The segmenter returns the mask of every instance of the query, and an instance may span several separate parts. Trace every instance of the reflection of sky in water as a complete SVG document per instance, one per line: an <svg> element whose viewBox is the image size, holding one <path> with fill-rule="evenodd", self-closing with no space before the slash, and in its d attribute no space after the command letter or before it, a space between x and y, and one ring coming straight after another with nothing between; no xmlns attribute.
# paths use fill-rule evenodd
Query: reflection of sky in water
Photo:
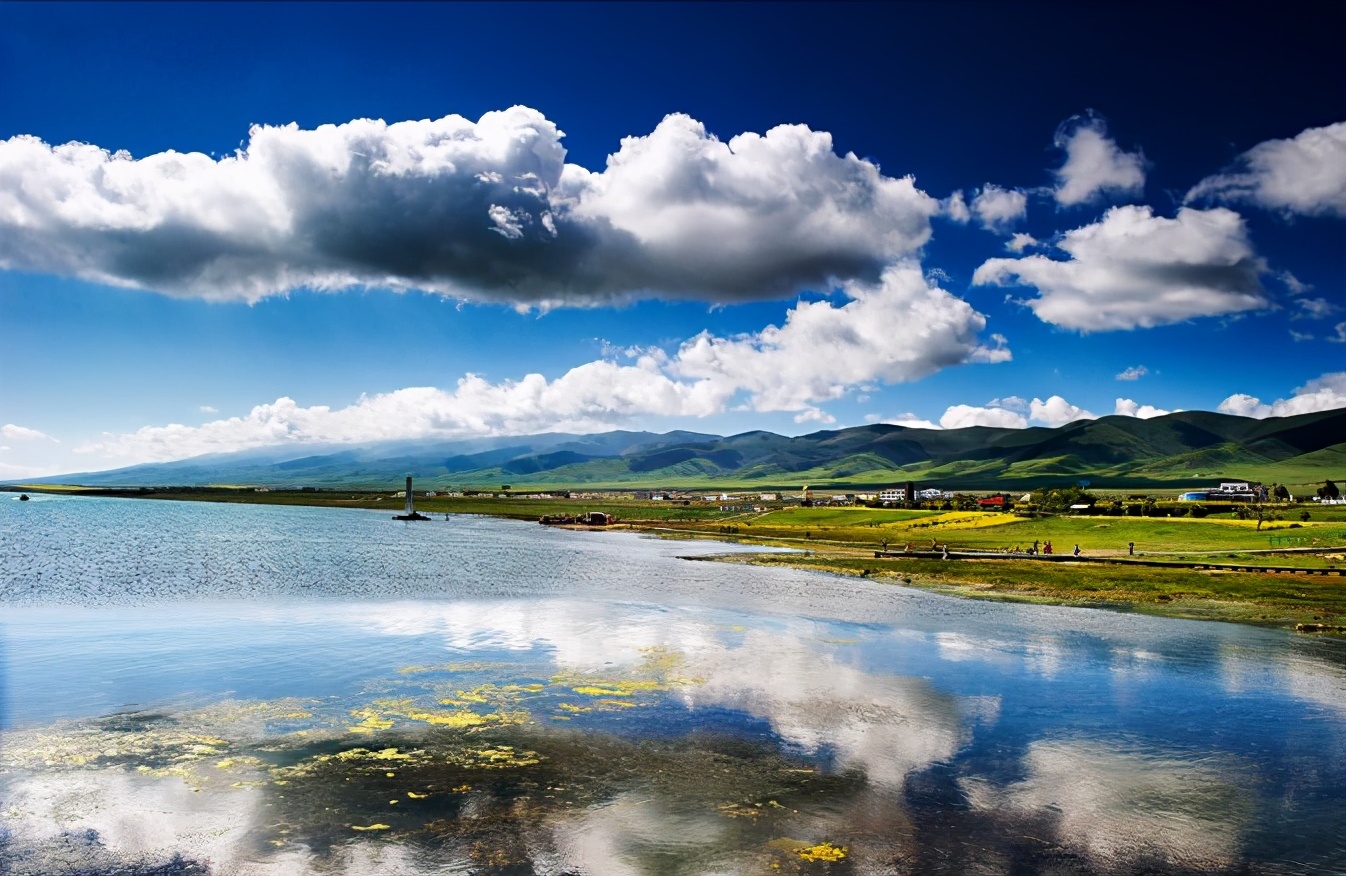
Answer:
<svg viewBox="0 0 1346 876"><path fill-rule="evenodd" d="M465 517L409 527L380 513L69 499L0 507L0 765L0 800L19 872L39 872L49 858L108 868L117 861L212 860L217 872L423 872L528 860L529 872L678 873L816 871L802 850L834 842L855 872L1013 871L1130 872L1142 867L1217 872L1334 872L1346 867L1346 643L1254 629L1084 610L961 601L856 579L678 559L732 549ZM390 826L367 834L315 814L333 803L322 757L355 747L426 746L427 762L398 767L431 787L462 743L536 751L539 760L444 789L440 819L407 820L421 798L374 799ZM288 805L306 841L268 832L266 812ZM136 711L167 716L147 729L98 723L99 716ZM501 808L515 792L538 801L536 817ZM319 767L275 785L286 758ZM88 752L119 745L138 753L117 760ZM461 833L483 822L507 824L498 835ZM337 787L370 789L379 769Z"/></svg>

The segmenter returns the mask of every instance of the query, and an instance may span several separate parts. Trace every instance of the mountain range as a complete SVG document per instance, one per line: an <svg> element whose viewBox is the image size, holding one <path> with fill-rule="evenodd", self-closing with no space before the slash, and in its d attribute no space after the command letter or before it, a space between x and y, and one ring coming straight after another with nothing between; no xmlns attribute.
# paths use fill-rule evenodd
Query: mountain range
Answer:
<svg viewBox="0 0 1346 876"><path fill-rule="evenodd" d="M336 488L396 488L407 474L415 475L418 488L620 488L756 488L797 489L806 483L815 487L875 488L910 481L946 489L1015 490L1088 481L1097 486L1129 487L1199 485L1224 479L1301 484L1346 478L1346 408L1287 417L1255 419L1202 411L1179 412L1149 419L1115 416L1073 422L1059 427L926 429L880 424L788 437L757 430L727 437L683 431L662 434L622 431L585 435L559 433L459 440L411 440L359 445L287 445L31 481L107 487L235 485Z"/></svg>

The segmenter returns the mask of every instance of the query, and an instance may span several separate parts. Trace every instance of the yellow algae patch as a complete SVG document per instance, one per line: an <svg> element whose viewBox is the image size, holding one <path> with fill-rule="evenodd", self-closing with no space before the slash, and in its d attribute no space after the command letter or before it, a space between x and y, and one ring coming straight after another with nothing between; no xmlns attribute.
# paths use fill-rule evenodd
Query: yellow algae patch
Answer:
<svg viewBox="0 0 1346 876"><path fill-rule="evenodd" d="M793 852L803 860L810 861L836 862L847 858L847 848L833 845L829 842L824 842L816 845L798 849Z"/></svg>
<svg viewBox="0 0 1346 876"><path fill-rule="evenodd" d="M407 792L407 797L411 799L425 799L429 797L429 794L421 794L411 791Z"/></svg>
<svg viewBox="0 0 1346 876"><path fill-rule="evenodd" d="M627 709L636 708L640 705L634 702L614 699L601 699L597 701L597 705L601 707Z"/></svg>
<svg viewBox="0 0 1346 876"><path fill-rule="evenodd" d="M619 696L623 697L632 696L640 692L667 690L667 685L658 681L648 680L624 680L615 682L600 682L592 684L575 685L570 688L575 692L584 695L610 697Z"/></svg>
<svg viewBox="0 0 1346 876"><path fill-rule="evenodd" d="M363 709L359 710L352 710L350 714L355 717L362 718L361 722L349 727L349 732L362 733L372 733L391 728L394 724L394 720L383 718L380 712L370 709Z"/></svg>
<svg viewBox="0 0 1346 876"><path fill-rule="evenodd" d="M562 710L573 713L586 713L592 711L592 707L581 706L569 703L559 703L558 708Z"/></svg>
<svg viewBox="0 0 1346 876"><path fill-rule="evenodd" d="M451 754L446 758L449 762L468 767L491 769L503 769L535 765L541 762L541 757L537 752L528 750L516 750L513 746L497 745L479 749L469 749L460 753Z"/></svg>
<svg viewBox="0 0 1346 876"><path fill-rule="evenodd" d="M323 764L334 761L350 763L388 763L392 762L423 763L429 759L429 755L421 749L403 753L396 748L388 748L376 751L363 748L354 748L331 754L316 755L292 766L270 768L269 774L275 784L284 784L291 779L310 776Z"/></svg>
<svg viewBox="0 0 1346 876"><path fill-rule="evenodd" d="M422 721L434 725L458 728L478 727L490 722L490 716L483 716L471 711L441 712L409 711L404 715L411 720Z"/></svg>
<svg viewBox="0 0 1346 876"><path fill-rule="evenodd" d="M330 755L321 755L318 759L335 759L343 761L367 760L386 761L410 761L424 759L424 753L419 751L409 752L400 752L398 748L393 747L374 751L362 748L350 749Z"/></svg>
<svg viewBox="0 0 1346 876"><path fill-rule="evenodd" d="M262 762L259 758L250 756L237 756L219 759L214 766L218 769L228 770L238 767L247 767L256 766Z"/></svg>
<svg viewBox="0 0 1346 876"><path fill-rule="evenodd" d="M390 829L390 825L379 823L375 823L367 826L351 825L351 829L358 831L371 831L386 830Z"/></svg>
<svg viewBox="0 0 1346 876"><path fill-rule="evenodd" d="M154 777L177 777L187 781L197 777L189 770L183 767L168 767L156 768L142 765L137 767L137 772Z"/></svg>

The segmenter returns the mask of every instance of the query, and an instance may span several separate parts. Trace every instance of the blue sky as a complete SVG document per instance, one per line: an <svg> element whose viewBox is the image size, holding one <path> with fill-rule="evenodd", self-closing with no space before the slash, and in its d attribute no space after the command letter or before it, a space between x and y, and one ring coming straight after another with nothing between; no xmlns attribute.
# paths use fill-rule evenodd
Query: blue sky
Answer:
<svg viewBox="0 0 1346 876"><path fill-rule="evenodd" d="M870 423L1056 425L1077 417L1200 409L1267 416L1346 406L1346 82L1340 52L1346 14L1339 5L1278 5L1269 17L1213 19L1200 7L1028 4L689 5L5 4L0 16L0 479L80 471L260 446L623 428L731 433L757 428L791 434Z"/></svg>

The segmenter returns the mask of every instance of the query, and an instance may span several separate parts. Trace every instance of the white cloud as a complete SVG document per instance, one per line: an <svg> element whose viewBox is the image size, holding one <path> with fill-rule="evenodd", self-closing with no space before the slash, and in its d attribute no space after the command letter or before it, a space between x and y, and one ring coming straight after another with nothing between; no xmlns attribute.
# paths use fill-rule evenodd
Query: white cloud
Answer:
<svg viewBox="0 0 1346 876"><path fill-rule="evenodd" d="M1314 339L1314 335L1310 333L1305 333L1299 332L1293 329L1289 329L1289 334L1295 342L1309 341ZM1346 326L1345 322L1342 326Z"/></svg>
<svg viewBox="0 0 1346 876"><path fill-rule="evenodd" d="M208 405L201 405L198 409L201 413L210 414L215 414L219 412L215 407Z"/></svg>
<svg viewBox="0 0 1346 876"><path fill-rule="evenodd" d="M919 379L954 364L1007 361L1011 355L1002 336L992 335L988 346L977 339L986 319L964 301L927 282L916 263L890 267L876 285L849 284L850 300L840 306L829 301L801 302L788 311L782 325L728 338L704 332L686 342L672 355L658 348L622 351L635 356L633 365L606 359L583 364L550 381L540 374L494 383L470 373L451 391L421 386L362 398L346 408L302 407L289 397L254 407L248 414L199 425L147 426L129 434L109 435L78 450L125 462L156 461L284 443L350 443L405 438L524 434L552 431L593 432L614 428L638 416L702 417L726 411L740 395L756 411L792 411L800 414L799 422L834 422L816 406L877 382L903 382Z"/></svg>
<svg viewBox="0 0 1346 876"><path fill-rule="evenodd" d="M1309 284L1298 279L1294 274L1287 270L1278 272L1275 277L1282 282L1290 292L1296 295L1301 295L1314 288Z"/></svg>
<svg viewBox="0 0 1346 876"><path fill-rule="evenodd" d="M1334 343L1346 343L1346 322L1341 322L1334 325L1335 336L1326 338L1328 341Z"/></svg>
<svg viewBox="0 0 1346 876"><path fill-rule="evenodd" d="M1145 419L1166 415L1173 412L1150 405L1142 405L1130 399L1117 397L1114 411L1115 415L1135 417Z"/></svg>
<svg viewBox="0 0 1346 876"><path fill-rule="evenodd" d="M976 776L959 780L973 809L1041 818L1053 826L1056 840L1086 858L1099 872L1114 873L1149 871L1216 871L1230 868L1237 859L1249 807L1231 779L1238 765L1215 758L1196 763L1114 740L1056 739L1031 742L1023 758L1022 778L1002 788Z"/></svg>
<svg viewBox="0 0 1346 876"><path fill-rule="evenodd" d="M1022 252L1025 248L1038 245L1038 241L1031 235L1023 232L1014 233L1010 240L1006 242L1005 247L1009 251L1018 253Z"/></svg>
<svg viewBox="0 0 1346 876"><path fill-rule="evenodd" d="M1245 394L1231 395L1219 404L1218 410L1224 413L1257 418L1292 416L1299 414L1346 408L1346 372L1336 372L1322 375L1297 388L1289 399L1278 399L1268 404L1255 397ZM1346 329L1346 322L1340 328Z"/></svg>
<svg viewBox="0 0 1346 876"><path fill-rule="evenodd" d="M960 224L966 224L971 218L971 213L966 202L962 191L958 190L940 203L942 215L954 222Z"/></svg>
<svg viewBox="0 0 1346 876"><path fill-rule="evenodd" d="M971 208L982 225L989 230L1002 231L1026 216L1027 206L1027 197L1023 192L1004 188L988 183L978 193L972 202Z"/></svg>
<svg viewBox="0 0 1346 876"><path fill-rule="evenodd" d="M793 417L793 421L797 424L801 424L809 422L815 422L823 424L831 424L836 422L835 417L815 407L809 407Z"/></svg>
<svg viewBox="0 0 1346 876"><path fill-rule="evenodd" d="M1053 395L1044 401L1036 398L1032 400L1030 407L1030 420L1043 423L1053 428L1079 420L1087 420L1097 419L1097 415L1070 403L1058 395Z"/></svg>
<svg viewBox="0 0 1346 876"><path fill-rule="evenodd" d="M1240 156L1234 171L1207 177L1188 192L1186 201L1210 199L1247 202L1289 214L1346 216L1346 121L1324 127L1307 129L1292 139L1269 140L1259 144Z"/></svg>
<svg viewBox="0 0 1346 876"><path fill-rule="evenodd" d="M931 429L939 430L943 427L926 419L921 418L913 413L908 412L884 419L875 417L874 422L881 422L888 425L904 426L908 428Z"/></svg>
<svg viewBox="0 0 1346 876"><path fill-rule="evenodd" d="M1056 171L1057 185L1054 193L1057 202L1064 207L1089 202L1101 194L1138 195L1144 191L1146 161L1141 153L1124 153L1108 135L1105 123L1095 116L1071 118L1058 129L1053 144L1066 152L1066 162Z"/></svg>
<svg viewBox="0 0 1346 876"><path fill-rule="evenodd" d="M1290 318L1324 319L1335 313L1339 312L1341 307L1319 296L1318 298L1301 298L1296 300L1299 310Z"/></svg>
<svg viewBox="0 0 1346 876"><path fill-rule="evenodd" d="M1126 381L1135 381L1145 376L1149 373L1147 368L1143 365L1129 367L1115 376L1115 380Z"/></svg>
<svg viewBox="0 0 1346 876"><path fill-rule="evenodd" d="M961 404L948 407L939 422L941 427L947 429L954 429L978 426L1019 429L1028 426L1028 419L1024 414L1005 408L992 405L982 406L973 406Z"/></svg>
<svg viewBox="0 0 1346 876"><path fill-rule="evenodd" d="M980 344L976 338L986 319L962 300L927 282L914 264L890 267L877 285L850 284L845 288L852 300L839 307L828 301L801 302L790 311L784 324L749 335L723 338L704 333L682 345L668 371L682 379L707 380L749 392L758 411L797 410L819 401L840 398L852 387L873 381L906 382L922 378L944 367L970 361L999 362L1011 358L1002 338L992 335L993 347Z"/></svg>
<svg viewBox="0 0 1346 876"><path fill-rule="evenodd" d="M1037 287L1038 297L1025 301L1044 322L1085 332L1154 327L1195 317L1230 314L1267 306L1259 279L1266 266L1252 249L1242 217L1225 207L1208 210L1181 208L1174 219L1154 216L1148 206L1124 206L1110 209L1099 222L1067 232L1058 247L1072 258L1061 262L1040 254L1017 258L997 258L986 261L974 272L973 283L1003 285L1014 282Z"/></svg>
<svg viewBox="0 0 1346 876"><path fill-rule="evenodd" d="M28 441L40 440L57 441L49 435L37 430L13 424L4 424L0 429L0 437L7 440Z"/></svg>
<svg viewBox="0 0 1346 876"><path fill-rule="evenodd" d="M948 407L940 420L940 427L948 429L982 426L1018 429L1025 428L1032 422L1055 428L1070 422L1083 419L1096 419L1097 415L1071 403L1059 395L1053 395L1045 400L1036 397L1029 401L1016 396L995 399L982 406L961 404Z"/></svg>
<svg viewBox="0 0 1346 876"><path fill-rule="evenodd" d="M531 306L590 305L639 297L695 298L716 301L778 299L855 280L876 282L884 267L920 248L940 205L906 178L885 177L873 163L834 151L830 134L790 124L721 141L687 115L669 115L647 136L625 138L600 173L566 163L561 130L535 110L518 106L471 121L459 116L393 123L364 119L304 131L295 126L255 126L243 150L218 160L199 153L164 152L139 159L78 142L53 147L30 135L0 141L0 266L207 299L252 301L305 286L328 291L355 286L422 289L467 299Z"/></svg>

